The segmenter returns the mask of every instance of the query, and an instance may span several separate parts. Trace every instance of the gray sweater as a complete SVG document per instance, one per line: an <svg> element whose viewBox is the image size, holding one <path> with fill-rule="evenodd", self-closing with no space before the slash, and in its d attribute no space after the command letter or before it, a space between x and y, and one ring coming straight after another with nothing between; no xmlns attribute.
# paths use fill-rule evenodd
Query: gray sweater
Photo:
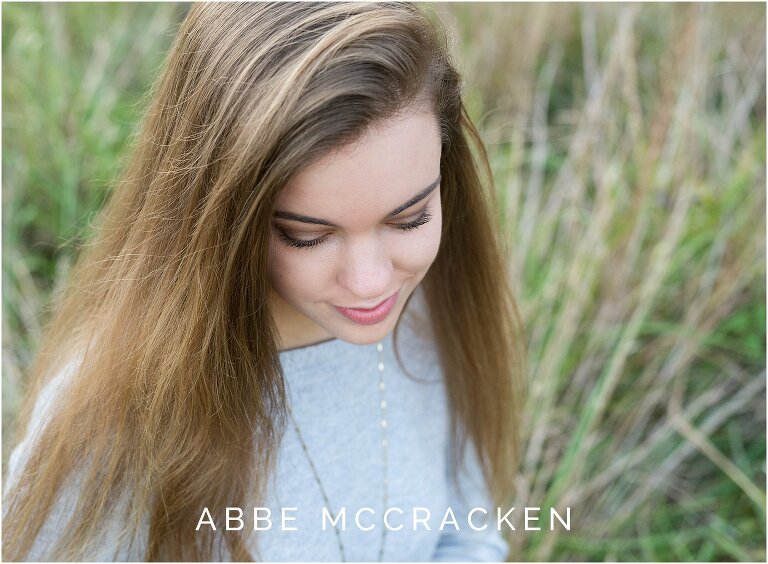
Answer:
<svg viewBox="0 0 768 564"><path fill-rule="evenodd" d="M270 483L267 500L232 510L229 527L237 527L241 510L244 530L263 529L251 534L258 542L260 559L267 561L341 561L336 531L331 520L343 510L345 529L340 518L337 525L347 561L377 561L382 533L386 529L383 561L503 561L508 549L496 525L497 509L492 507L472 448L467 448L467 471L461 474L458 485L449 480L450 448L447 399L436 354L429 340L421 340L410 323L414 320L405 312L397 342L406 368L418 381L406 376L394 355L391 333L383 342L388 442L388 504L383 508L383 462L381 439L378 353L376 345L355 345L336 339L280 353L292 411L328 499L326 504L307 456L290 421L278 455L277 470ZM42 391L26 438L10 456L7 484L16 479L20 464L73 366L69 366ZM30 559L43 560L75 504L77 487L75 483L65 491L36 542ZM120 525L115 522L108 537L99 541L94 560L142 560L146 537L128 547L116 539ZM211 527L212 520L201 514L200 527ZM227 526L227 522L213 522L218 532ZM387 526L382 521L387 507Z"/></svg>

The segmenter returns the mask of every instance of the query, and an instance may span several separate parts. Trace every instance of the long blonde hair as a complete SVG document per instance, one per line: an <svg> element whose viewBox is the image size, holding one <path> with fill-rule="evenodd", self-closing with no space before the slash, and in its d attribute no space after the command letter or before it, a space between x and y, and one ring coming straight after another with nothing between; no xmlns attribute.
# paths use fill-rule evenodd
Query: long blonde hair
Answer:
<svg viewBox="0 0 768 564"><path fill-rule="evenodd" d="M243 531L194 531L204 506L218 523L229 506L243 507L263 497L285 426L286 398L269 300L268 245L272 213L280 190L301 168L417 100L427 100L439 121L442 135L441 184L443 230L440 250L422 285L452 408L452 438L460 455L471 438L496 503L510 500L515 472L524 361L522 330L506 274L504 247L497 234L491 176L482 143L462 104L460 77L450 62L444 33L414 6L400 3L206 3L194 5L182 25L156 86L129 165L101 215L95 237L82 251L67 289L60 297L30 375L32 385L21 414L18 436L23 438L36 394L75 350L83 352L65 401L59 401L8 498L3 526L3 558L13 561L25 558L68 477L82 472L83 479L78 506L52 556L63 559L85 559L88 539L97 538L104 518L118 510L117 500L131 492L124 517L126 535L137 535L143 521L150 524L146 560L252 560Z"/></svg>

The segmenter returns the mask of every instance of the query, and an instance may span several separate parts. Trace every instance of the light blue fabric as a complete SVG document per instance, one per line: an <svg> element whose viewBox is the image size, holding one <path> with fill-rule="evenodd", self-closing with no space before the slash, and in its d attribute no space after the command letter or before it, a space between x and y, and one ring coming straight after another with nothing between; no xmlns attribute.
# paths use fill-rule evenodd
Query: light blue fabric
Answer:
<svg viewBox="0 0 768 564"><path fill-rule="evenodd" d="M496 509L492 507L472 448L467 450L468 466L460 481L461 493L449 479L450 446L447 401L437 358L429 340L420 339L412 324L416 318L404 313L397 341L405 368L420 381L409 378L395 359L391 333L383 342L384 350L389 468L389 507L403 510L390 513L390 526L404 525L400 531L387 530L383 560L388 561L504 561L508 547L496 527ZM340 533L348 561L377 561L383 526L383 466L381 444L377 345L355 345L336 339L280 353L292 410L330 502L329 512L335 514L343 506L346 510L346 529ZM272 529L254 533L260 549L257 559L268 561L339 561L341 557L332 524L322 531L323 498L294 429L289 422L278 458L277 470L270 483L267 501L257 505L270 508ZM95 559L140 560L144 551L141 541L130 550L119 548L115 556L114 536L108 536ZM45 546L58 534L55 525L49 525L35 547L34 557L43 557ZM52 394L50 386L39 402L35 420L42 421ZM9 470L11 480L19 462L27 441L14 450ZM481 507L489 513L475 512L472 521L475 527L487 523L485 531L473 531L466 520L469 509ZM297 508L287 514L296 519L285 523L297 531L281 530L281 508ZM246 531L253 529L253 505L242 508ZM425 517L428 509L430 531L419 523L414 531L413 508L417 508L417 516ZM450 506L461 530L449 523L439 530L440 524ZM355 513L363 507L374 511L361 513L361 526L376 525L371 531L363 531L355 524ZM227 524L216 522L219 531Z"/></svg>

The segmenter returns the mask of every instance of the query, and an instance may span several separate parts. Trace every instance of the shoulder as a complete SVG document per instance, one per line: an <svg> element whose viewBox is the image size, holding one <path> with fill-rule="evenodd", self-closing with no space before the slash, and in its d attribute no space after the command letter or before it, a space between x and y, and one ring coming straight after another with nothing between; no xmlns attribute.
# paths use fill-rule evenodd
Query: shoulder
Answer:
<svg viewBox="0 0 768 564"><path fill-rule="evenodd" d="M16 446L9 457L6 490L18 478L18 474L31 450L52 417L53 413L65 396L67 390L71 384L82 360L82 354L78 353L71 356L53 376L38 389L26 427L24 437Z"/></svg>
<svg viewBox="0 0 768 564"><path fill-rule="evenodd" d="M26 466L41 436L57 411L65 402L83 359L83 353L79 352L71 355L53 375L37 392L23 438L13 450L9 458L5 486L3 490L3 517L8 509L12 486L16 485L23 477L33 475ZM87 460L80 468L65 477L58 490L57 495L34 540L27 557L29 561L50 560L59 540L70 533L67 528L80 501L83 484L88 465ZM128 508L129 496L124 496L119 500L115 510L103 524L102 535L98 542L89 547L86 560L103 561L134 561L143 559L143 551L146 544L146 522L137 542L126 542L126 528L120 517Z"/></svg>

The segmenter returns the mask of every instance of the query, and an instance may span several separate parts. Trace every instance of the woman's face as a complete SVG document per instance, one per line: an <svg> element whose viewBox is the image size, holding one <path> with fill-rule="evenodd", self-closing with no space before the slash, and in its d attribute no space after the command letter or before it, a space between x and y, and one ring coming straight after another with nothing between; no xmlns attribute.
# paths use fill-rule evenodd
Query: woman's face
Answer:
<svg viewBox="0 0 768 564"><path fill-rule="evenodd" d="M436 256L439 247L442 221L439 179L441 148L439 128L434 114L413 110L369 130L360 140L330 153L304 169L287 184L278 200L271 233L270 252L270 272L273 288L273 309L284 349L305 345L333 337L355 344L368 344L380 340L393 329L407 299L425 275Z"/></svg>

